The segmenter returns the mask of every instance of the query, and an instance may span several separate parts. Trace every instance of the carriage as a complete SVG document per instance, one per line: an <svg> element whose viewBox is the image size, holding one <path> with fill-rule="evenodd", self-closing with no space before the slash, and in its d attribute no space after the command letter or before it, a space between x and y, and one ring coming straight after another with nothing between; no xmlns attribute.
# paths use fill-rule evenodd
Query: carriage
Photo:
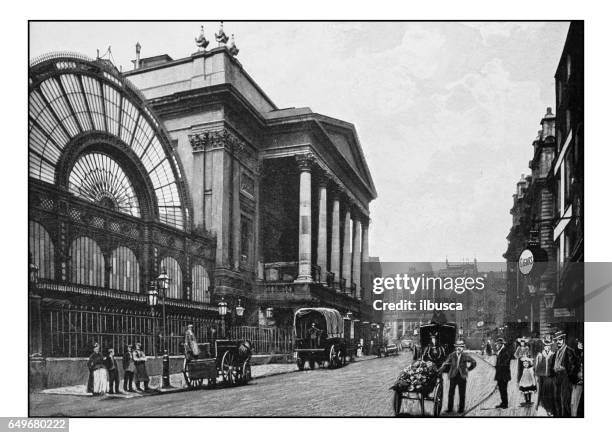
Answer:
<svg viewBox="0 0 612 438"><path fill-rule="evenodd" d="M208 387L215 387L219 377L224 385L231 386L241 384L247 384L251 379L251 342L244 340L237 341L231 340L215 340L213 346L215 351L211 351L211 343L198 343L200 354L195 358L186 353L183 368L184 380L190 388L202 388L205 381Z"/></svg>
<svg viewBox="0 0 612 438"><path fill-rule="evenodd" d="M443 323L432 321L431 323L423 325L419 328L420 336L420 346L418 346L415 361L403 371L395 385L390 389L394 390L392 403L395 416L406 415L412 415L416 403L419 408L420 416L425 416L427 412L426 405L431 406L431 415L436 416L440 415L443 403L443 378L438 372L438 365L422 360L423 353L430 340L431 336L435 335L439 345L443 347L447 354L451 351L455 340L457 330L455 324L443 322ZM408 383L411 374L427 376L422 385L412 385ZM403 412L404 405L409 409ZM403 403L407 399L410 403Z"/></svg>
<svg viewBox="0 0 612 438"><path fill-rule="evenodd" d="M326 308L301 308L294 313L294 326L295 344L294 355L298 369L303 371L307 362L310 369L314 369L316 363L320 367L327 362L329 368L338 368L345 365L348 352L347 345L344 336L344 318L336 309Z"/></svg>

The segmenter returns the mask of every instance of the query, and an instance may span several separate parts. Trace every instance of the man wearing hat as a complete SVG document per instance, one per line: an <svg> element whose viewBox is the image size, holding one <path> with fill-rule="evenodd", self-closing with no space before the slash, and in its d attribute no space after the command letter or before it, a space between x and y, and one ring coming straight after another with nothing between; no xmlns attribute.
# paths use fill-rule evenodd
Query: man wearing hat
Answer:
<svg viewBox="0 0 612 438"><path fill-rule="evenodd" d="M554 340L556 341L557 347L553 361L553 369L555 380L554 392L555 410L555 415L561 417L571 417L571 404L572 382L576 375L576 355L573 349L566 345L566 333L562 331L555 332Z"/></svg>
<svg viewBox="0 0 612 438"><path fill-rule="evenodd" d="M494 380L496 380L500 394L501 403L495 407L503 409L508 408L508 394L507 390L508 382L511 380L510 363L513 356L508 348L507 348L505 339L501 338L496 339L497 357L495 367L495 375Z"/></svg>
<svg viewBox="0 0 612 438"><path fill-rule="evenodd" d="M465 406L465 397L468 373L476 367L476 361L470 356L464 352L465 344L464 340L458 340L455 344L455 351L450 354L440 368L440 373L447 372L449 379L448 406L446 413L450 413L453 411L455 388L459 386L459 406L458 413L463 413Z"/></svg>

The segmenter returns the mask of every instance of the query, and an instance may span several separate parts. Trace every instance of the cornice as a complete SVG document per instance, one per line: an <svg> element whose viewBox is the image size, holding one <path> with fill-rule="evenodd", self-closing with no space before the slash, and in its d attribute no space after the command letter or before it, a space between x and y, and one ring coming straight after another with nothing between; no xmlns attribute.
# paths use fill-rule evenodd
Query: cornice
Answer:
<svg viewBox="0 0 612 438"><path fill-rule="evenodd" d="M217 126L214 130L204 131L200 131L187 135L194 153L208 151L216 149L224 149L230 153L249 169L256 173L260 173L261 167L258 157L257 151L228 127L217 128Z"/></svg>

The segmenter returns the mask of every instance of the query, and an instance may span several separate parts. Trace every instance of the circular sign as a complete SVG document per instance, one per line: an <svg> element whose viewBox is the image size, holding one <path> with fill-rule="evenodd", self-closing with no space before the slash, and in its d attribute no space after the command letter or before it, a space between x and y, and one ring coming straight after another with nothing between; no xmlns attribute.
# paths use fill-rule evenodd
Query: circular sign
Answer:
<svg viewBox="0 0 612 438"><path fill-rule="evenodd" d="M520 272L524 275L528 275L532 270L534 266L534 256L533 252L529 249L524 249L519 258L518 265Z"/></svg>

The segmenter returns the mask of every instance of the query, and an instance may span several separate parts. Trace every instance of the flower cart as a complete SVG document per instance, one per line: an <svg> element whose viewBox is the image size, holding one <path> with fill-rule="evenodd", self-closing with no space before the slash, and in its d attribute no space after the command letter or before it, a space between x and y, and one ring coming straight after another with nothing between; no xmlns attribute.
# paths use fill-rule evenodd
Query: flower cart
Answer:
<svg viewBox="0 0 612 438"><path fill-rule="evenodd" d="M394 391L392 403L395 416L399 416L403 413L409 415L415 415L411 410L402 413L403 406L408 405L410 409L414 408L415 403L404 403L404 400L410 400L418 402L420 410L416 415L426 416L425 402L431 402L431 415L435 416L439 416L441 411L443 399L443 381L435 364L429 361L417 360L402 370L395 384L390 388Z"/></svg>

